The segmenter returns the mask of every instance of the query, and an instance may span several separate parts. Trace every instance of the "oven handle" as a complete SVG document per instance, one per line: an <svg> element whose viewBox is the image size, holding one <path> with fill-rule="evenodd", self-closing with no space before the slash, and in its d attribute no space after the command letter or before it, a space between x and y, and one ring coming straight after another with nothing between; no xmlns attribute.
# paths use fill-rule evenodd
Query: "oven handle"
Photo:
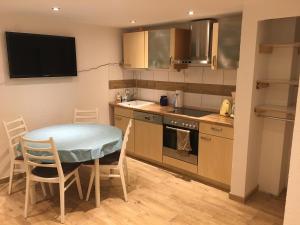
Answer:
<svg viewBox="0 0 300 225"><path fill-rule="evenodd" d="M176 131L186 131L190 132L190 130L186 129L181 129L168 126L166 126L166 129L168 129Z"/></svg>

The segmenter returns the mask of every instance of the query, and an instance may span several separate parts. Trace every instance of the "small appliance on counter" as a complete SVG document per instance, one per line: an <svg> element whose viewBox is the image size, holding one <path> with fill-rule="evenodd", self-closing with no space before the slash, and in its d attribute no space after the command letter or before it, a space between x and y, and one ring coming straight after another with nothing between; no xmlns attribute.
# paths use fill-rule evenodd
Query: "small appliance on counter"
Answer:
<svg viewBox="0 0 300 225"><path fill-rule="evenodd" d="M228 117L231 115L231 103L228 99L224 99L221 105L220 111L220 115Z"/></svg>
<svg viewBox="0 0 300 225"><path fill-rule="evenodd" d="M166 96L161 96L160 99L160 105L163 106L168 106L168 97Z"/></svg>
<svg viewBox="0 0 300 225"><path fill-rule="evenodd" d="M182 108L183 106L183 91L179 90L176 90L175 92L174 103L174 107L177 108Z"/></svg>

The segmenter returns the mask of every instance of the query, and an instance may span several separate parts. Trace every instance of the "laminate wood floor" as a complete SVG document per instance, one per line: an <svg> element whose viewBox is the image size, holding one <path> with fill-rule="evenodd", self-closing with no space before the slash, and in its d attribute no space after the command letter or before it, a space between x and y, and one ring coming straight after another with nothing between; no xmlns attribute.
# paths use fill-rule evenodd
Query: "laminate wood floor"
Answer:
<svg viewBox="0 0 300 225"><path fill-rule="evenodd" d="M95 208L94 197L94 192L88 202L79 200L75 187L71 187L66 193L66 220L65 224L76 225L152 225L279 225L283 223L284 203L284 198L275 198L269 195L258 193L245 205L228 199L228 193L222 191L195 181L183 176L155 167L133 159L128 159L129 177L129 200L127 203L123 201L123 197L121 185L119 181L104 180L101 184L101 208ZM39 202L29 207L29 218L25 220L23 217L25 179L21 179L13 188L14 192L11 196L7 196L7 184L0 185L0 225L29 224L37 224L42 225L59 224L59 199L58 194L53 198L42 199L41 191L37 190ZM86 194L88 179L88 175L87 171L81 170L81 177L84 194Z"/></svg>

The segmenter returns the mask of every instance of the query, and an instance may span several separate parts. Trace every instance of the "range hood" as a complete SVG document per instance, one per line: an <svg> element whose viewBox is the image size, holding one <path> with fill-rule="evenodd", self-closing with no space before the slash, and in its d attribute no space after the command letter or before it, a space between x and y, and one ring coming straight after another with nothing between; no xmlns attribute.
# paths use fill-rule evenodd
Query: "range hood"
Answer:
<svg viewBox="0 0 300 225"><path fill-rule="evenodd" d="M211 64L212 37L213 23L216 21L212 19L204 19L206 20L202 20L192 21L190 26L191 32L190 53L189 67L190 66L206 66Z"/></svg>

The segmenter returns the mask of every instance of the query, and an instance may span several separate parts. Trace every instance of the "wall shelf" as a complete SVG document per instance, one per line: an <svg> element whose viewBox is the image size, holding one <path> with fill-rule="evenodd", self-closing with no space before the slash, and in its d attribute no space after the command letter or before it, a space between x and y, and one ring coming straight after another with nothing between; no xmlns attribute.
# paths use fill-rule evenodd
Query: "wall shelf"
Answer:
<svg viewBox="0 0 300 225"><path fill-rule="evenodd" d="M296 107L294 106L286 106L268 105L258 105L260 106L256 106L254 112L255 110L256 116L257 116L262 118L274 120L288 122L292 122L293 124L295 117Z"/></svg>
<svg viewBox="0 0 300 225"><path fill-rule="evenodd" d="M297 80L290 80L274 79L264 79L260 80L257 80L256 85L256 89L266 88L272 85L283 85L296 86L296 88L299 84L299 81Z"/></svg>
<svg viewBox="0 0 300 225"><path fill-rule="evenodd" d="M258 113L269 113L267 112L274 113L282 113L287 115L291 115L294 116L296 111L296 107L294 106L287 106L269 105L260 105L255 107L255 112Z"/></svg>
<svg viewBox="0 0 300 225"><path fill-rule="evenodd" d="M266 43L260 44L259 51L261 53L270 53L268 54L272 53L274 48L299 48L300 50L300 42L296 42L294 43L278 44L274 44Z"/></svg>

